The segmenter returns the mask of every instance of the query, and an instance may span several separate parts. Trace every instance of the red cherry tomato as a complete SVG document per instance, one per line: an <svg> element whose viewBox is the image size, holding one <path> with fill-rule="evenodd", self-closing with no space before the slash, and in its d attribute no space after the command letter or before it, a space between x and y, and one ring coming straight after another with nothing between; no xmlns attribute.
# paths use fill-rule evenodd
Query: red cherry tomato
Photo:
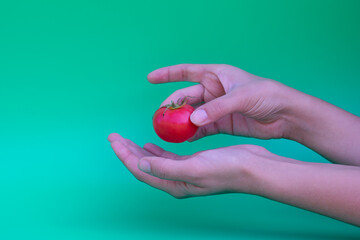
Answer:
<svg viewBox="0 0 360 240"><path fill-rule="evenodd" d="M193 124L190 120L190 116L194 109L192 106L185 103L179 105L172 102L171 104L165 106L158 109L155 113L153 119L153 124L155 131L159 137L165 141L174 143L178 143L183 142L187 140L194 135L198 128L197 126Z"/></svg>

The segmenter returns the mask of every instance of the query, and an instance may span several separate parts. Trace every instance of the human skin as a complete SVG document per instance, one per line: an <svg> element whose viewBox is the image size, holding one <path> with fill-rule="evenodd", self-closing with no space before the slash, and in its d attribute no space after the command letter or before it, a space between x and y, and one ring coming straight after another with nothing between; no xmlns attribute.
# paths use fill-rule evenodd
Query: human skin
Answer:
<svg viewBox="0 0 360 240"><path fill-rule="evenodd" d="M356 225L360 226L360 159L357 144L360 140L360 121L358 117L324 101L291 88L273 80L258 77L237 68L227 65L198 65L184 64L158 69L148 75L148 80L153 83L162 83L180 81L195 82L199 84L175 91L161 105L185 96L190 96L187 103L200 105L191 116L192 122L200 127L190 142L209 135L221 133L266 139L277 138L284 138L297 141L312 149L331 161L339 164L304 162L275 155L261 147L252 145L242 145L199 152L189 156L181 156L168 152L153 144L147 144L142 148L117 134L112 134L108 137L112 147L119 158L136 178L154 187L165 191L178 198L225 193L247 193L261 196L318 213Z"/></svg>
<svg viewBox="0 0 360 240"><path fill-rule="evenodd" d="M131 173L139 180L149 185L166 192L177 198L182 198L227 193L244 193L253 194L318 213L355 225L360 226L360 167L325 163L311 163L278 156L259 146L251 145L240 145L204 151L188 156L180 156L164 150L158 146L148 142L143 148L113 132L108 138L115 153Z"/></svg>
<svg viewBox="0 0 360 240"><path fill-rule="evenodd" d="M263 139L282 138L294 140L312 149L334 163L353 165L360 165L358 142L360 142L360 118L327 102L296 90L273 80L259 77L232 66L220 64L201 65L197 64L182 64L155 70L148 75L148 80L155 84L182 81L194 82L199 84L175 91L161 104L163 105L182 97L190 96L187 101L191 104L204 103L190 116L193 123L201 127L190 142L206 136L221 133L259 138ZM205 112L207 117L201 121Z"/></svg>

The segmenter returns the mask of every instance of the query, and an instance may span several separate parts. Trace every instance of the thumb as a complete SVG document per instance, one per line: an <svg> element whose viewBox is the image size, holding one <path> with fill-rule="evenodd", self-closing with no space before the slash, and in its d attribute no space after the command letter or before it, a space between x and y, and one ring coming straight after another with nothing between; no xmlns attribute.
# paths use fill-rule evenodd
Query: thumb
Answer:
<svg viewBox="0 0 360 240"><path fill-rule="evenodd" d="M199 107L194 111L190 117L190 119L195 125L200 126L206 125L206 124L214 122L226 115L234 112L238 110L239 109L237 109L240 103L238 101L238 97L235 96L229 93L218 98L212 100L207 103L206 103Z"/></svg>
<svg viewBox="0 0 360 240"><path fill-rule="evenodd" d="M188 174L190 170L187 166L186 161L181 161L175 160L159 157L146 157L139 160L138 164L138 168L142 171L149 174L162 179L172 180L179 181L186 181L188 178Z"/></svg>

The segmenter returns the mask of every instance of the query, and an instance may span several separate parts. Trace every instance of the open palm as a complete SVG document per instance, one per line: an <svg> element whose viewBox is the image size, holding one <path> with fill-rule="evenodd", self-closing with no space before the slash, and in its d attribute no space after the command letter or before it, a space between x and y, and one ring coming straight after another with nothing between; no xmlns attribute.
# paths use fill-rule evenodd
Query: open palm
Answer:
<svg viewBox="0 0 360 240"><path fill-rule="evenodd" d="M109 135L108 139L111 143L111 145L115 153L125 166L137 179L150 185L156 188L164 191L169 193L174 196L179 198L186 195L190 195L189 192L200 191L201 188L183 181L177 181L162 179L158 177L152 176L142 171L138 168L138 164L140 159L146 157L160 157L169 158L175 160L185 160L189 158L189 156L180 156L176 154L166 151L154 144L150 143L145 144L144 148L142 148L130 140L124 138L118 134L114 133Z"/></svg>
<svg viewBox="0 0 360 240"><path fill-rule="evenodd" d="M108 138L115 153L128 169L137 179L172 195L177 198L183 198L195 196L200 196L216 194L228 192L241 192L254 193L256 188L256 180L250 170L261 161L265 159L272 159L275 155L261 147L253 145L239 145L202 151L186 156L180 156L164 150L158 146L148 143L142 148L131 141L122 137L116 133L111 133Z"/></svg>

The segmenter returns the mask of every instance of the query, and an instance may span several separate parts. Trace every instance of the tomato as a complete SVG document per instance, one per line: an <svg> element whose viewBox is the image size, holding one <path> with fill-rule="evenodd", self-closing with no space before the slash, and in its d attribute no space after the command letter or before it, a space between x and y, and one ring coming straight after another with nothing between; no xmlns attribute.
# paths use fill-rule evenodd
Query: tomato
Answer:
<svg viewBox="0 0 360 240"><path fill-rule="evenodd" d="M159 108L155 113L153 119L153 123L154 129L158 136L165 141L174 143L178 143L183 142L187 140L193 136L199 128L190 121L190 116L194 109L191 105L187 105L183 100L181 104L172 102L172 103Z"/></svg>

